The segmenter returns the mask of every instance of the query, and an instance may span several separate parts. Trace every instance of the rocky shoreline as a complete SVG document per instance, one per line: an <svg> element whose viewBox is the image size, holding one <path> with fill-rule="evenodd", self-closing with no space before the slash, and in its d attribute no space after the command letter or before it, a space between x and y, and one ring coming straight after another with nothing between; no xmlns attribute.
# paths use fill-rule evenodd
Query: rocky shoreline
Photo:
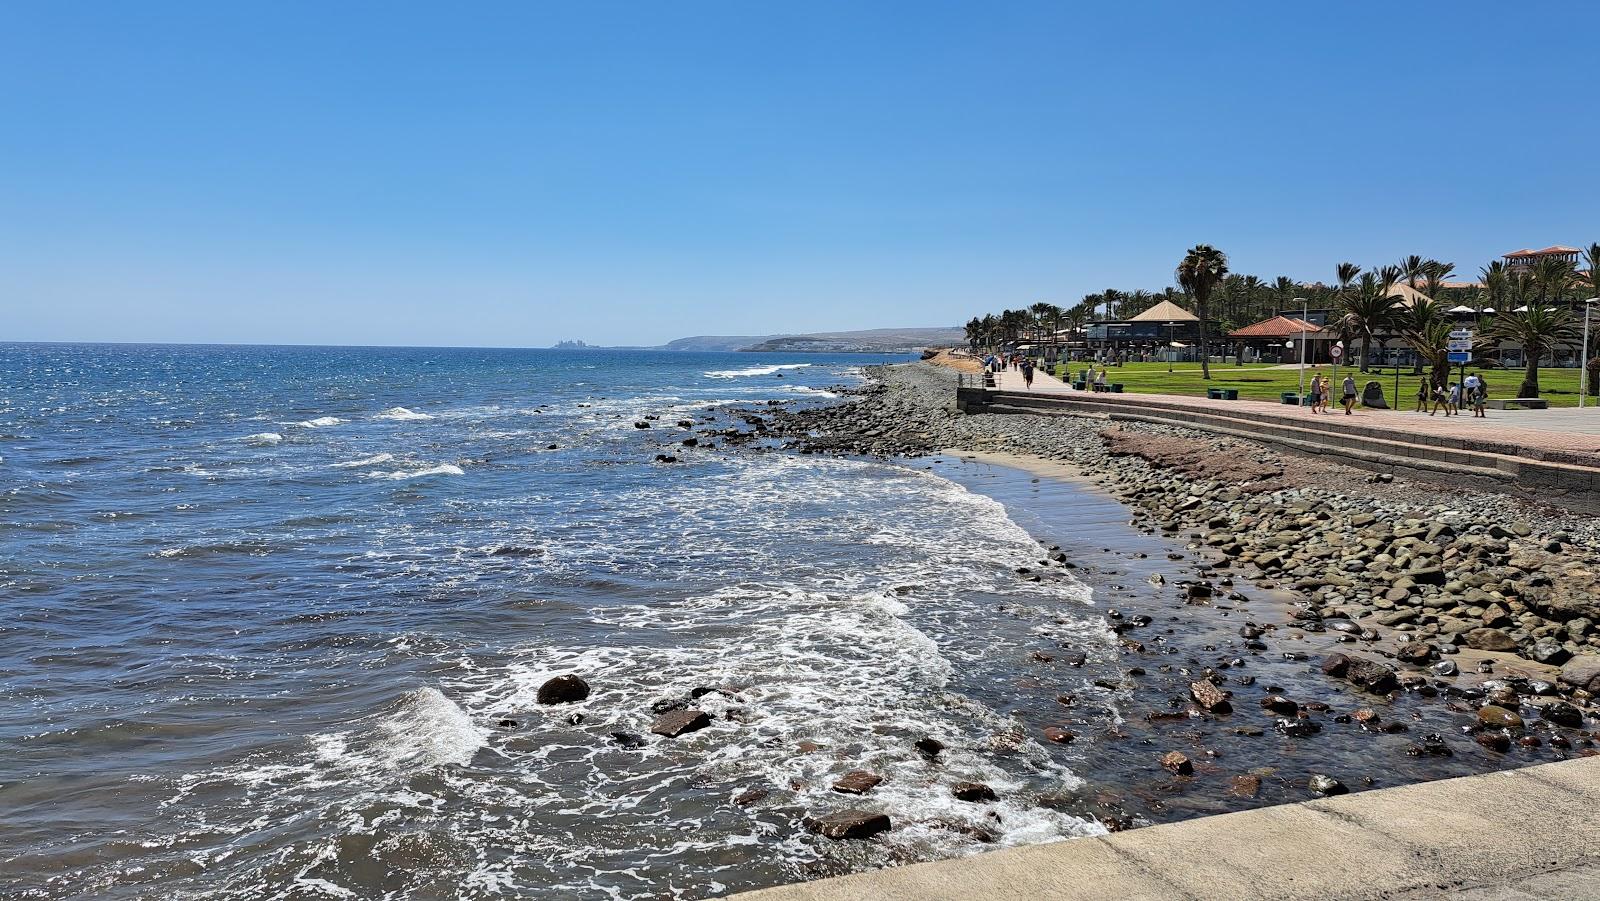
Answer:
<svg viewBox="0 0 1600 901"><path fill-rule="evenodd" d="M1236 582L1271 595L1283 622L1255 616L1238 628L1240 655L1268 655L1270 639L1320 639L1322 653L1278 650L1285 658L1381 705L1423 700L1442 708L1459 731L1491 755L1538 753L1522 762L1595 754L1595 696L1600 693L1600 559L1595 522L1497 495L1471 493L1448 485L1380 475L1194 430L1066 416L956 413L953 403L956 374L924 362L874 368L849 403L748 417L756 435L781 436L796 452L911 457L948 452L1000 452L1070 466L1125 504L1134 527L1185 544L1195 558L1192 576L1176 586L1187 603L1249 607ZM1283 735L1311 735L1329 716L1396 733L1405 729L1366 707L1346 713L1272 693L1258 701ZM1208 718L1231 711L1226 667L1201 667L1187 686L1189 714ZM1451 753L1442 736L1429 734L1407 744L1405 753L1416 758ZM1194 765L1174 751L1160 765L1186 778ZM1128 671L1141 675L1142 643L1129 639ZM1343 786L1312 777L1305 785L1315 794L1342 790ZM1113 630L1131 636L1139 626L1108 611ZM1068 559L1058 550L1043 561L1058 566ZM1493 766L1521 765L1516 758L1493 758Z"/></svg>

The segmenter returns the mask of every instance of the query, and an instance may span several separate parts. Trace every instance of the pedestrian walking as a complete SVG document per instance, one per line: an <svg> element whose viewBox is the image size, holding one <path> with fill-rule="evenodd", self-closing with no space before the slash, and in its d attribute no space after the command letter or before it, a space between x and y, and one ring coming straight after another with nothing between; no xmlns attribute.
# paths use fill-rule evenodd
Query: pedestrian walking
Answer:
<svg viewBox="0 0 1600 901"><path fill-rule="evenodd" d="M1343 395L1342 399L1346 415L1352 415L1354 403L1356 399L1356 384L1355 379L1348 374L1343 381Z"/></svg>
<svg viewBox="0 0 1600 901"><path fill-rule="evenodd" d="M1430 396L1429 383L1427 379L1419 380L1416 396L1416 403L1415 412L1426 412Z"/></svg>
<svg viewBox="0 0 1600 901"><path fill-rule="evenodd" d="M1031 390L1034 377L1035 367L1031 358L1024 358L1021 367L1026 390Z"/></svg>
<svg viewBox="0 0 1600 901"><path fill-rule="evenodd" d="M1310 412L1314 414L1318 413L1323 401L1323 384L1320 374L1313 374L1310 384L1309 390L1310 406Z"/></svg>
<svg viewBox="0 0 1600 901"><path fill-rule="evenodd" d="M1474 373L1472 377L1476 382L1471 402L1474 413L1474 418L1486 418L1486 402L1488 389L1486 380L1480 374Z"/></svg>

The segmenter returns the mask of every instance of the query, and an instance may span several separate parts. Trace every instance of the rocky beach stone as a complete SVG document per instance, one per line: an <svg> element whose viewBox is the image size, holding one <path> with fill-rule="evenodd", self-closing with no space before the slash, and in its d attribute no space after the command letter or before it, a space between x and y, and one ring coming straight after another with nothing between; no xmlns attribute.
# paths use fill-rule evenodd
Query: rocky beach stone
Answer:
<svg viewBox="0 0 1600 901"><path fill-rule="evenodd" d="M996 794L990 786L979 782L958 782L951 787L951 794L962 801L973 802L992 801L996 800Z"/></svg>
<svg viewBox="0 0 1600 901"><path fill-rule="evenodd" d="M1465 634L1466 645L1476 650L1489 651L1513 651L1517 649L1517 642L1502 630L1484 627L1471 630Z"/></svg>
<svg viewBox="0 0 1600 901"><path fill-rule="evenodd" d="M882 777L864 770L855 770L847 773L834 782L831 788L836 792L848 794L864 794L873 789L883 781Z"/></svg>
<svg viewBox="0 0 1600 901"><path fill-rule="evenodd" d="M1260 776L1252 774L1242 774L1231 777L1229 793L1239 798L1255 798L1259 793L1262 781Z"/></svg>
<svg viewBox="0 0 1600 901"><path fill-rule="evenodd" d="M891 829L891 820L886 814L857 810L843 810L805 820L805 824L809 831L833 839L864 839Z"/></svg>
<svg viewBox="0 0 1600 901"><path fill-rule="evenodd" d="M1161 766L1174 774L1184 776L1192 775L1194 771L1192 761L1182 753L1175 750L1164 755L1161 759Z"/></svg>
<svg viewBox="0 0 1600 901"><path fill-rule="evenodd" d="M1202 680L1190 683L1190 695L1197 705L1209 712L1217 714L1227 714L1233 710L1225 692L1209 681Z"/></svg>
<svg viewBox="0 0 1600 901"><path fill-rule="evenodd" d="M575 675L564 675L549 679L541 685L537 692L536 699L538 704L547 705L581 702L590 695L590 687L583 679Z"/></svg>
<svg viewBox="0 0 1600 901"><path fill-rule="evenodd" d="M1480 722L1489 727L1509 729L1514 731L1523 729L1525 723L1518 714L1503 707L1492 705L1487 705L1479 709L1477 717Z"/></svg>
<svg viewBox="0 0 1600 901"><path fill-rule="evenodd" d="M670 711L659 716L650 727L651 732L668 737L676 737L705 728L711 724L711 717L704 711L690 708Z"/></svg>
<svg viewBox="0 0 1600 901"><path fill-rule="evenodd" d="M1337 779L1323 774L1314 774L1310 777L1309 784L1310 789L1320 795L1329 796L1343 794L1348 791L1347 787Z"/></svg>
<svg viewBox="0 0 1600 901"><path fill-rule="evenodd" d="M1076 735L1072 732L1060 727L1051 726L1046 727L1042 730L1046 739L1054 743L1063 744L1067 744L1071 743L1076 739Z"/></svg>

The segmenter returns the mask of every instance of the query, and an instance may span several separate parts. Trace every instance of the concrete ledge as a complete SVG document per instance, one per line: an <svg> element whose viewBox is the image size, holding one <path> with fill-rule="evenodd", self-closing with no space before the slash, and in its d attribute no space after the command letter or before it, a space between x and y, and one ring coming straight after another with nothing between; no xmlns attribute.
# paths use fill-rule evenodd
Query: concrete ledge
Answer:
<svg viewBox="0 0 1600 901"><path fill-rule="evenodd" d="M962 411L1096 416L1112 421L1132 421L1183 426L1273 444L1301 453L1335 456L1357 467L1386 472L1400 471L1451 479L1501 491L1514 490L1582 512L1600 513L1600 471L1590 459L1580 464L1537 449L1421 434L1405 434L1338 421L1272 415L1245 408L1234 410L1179 405L1159 399L1119 397L1114 403L1099 398L968 389L957 401Z"/></svg>
<svg viewBox="0 0 1600 901"><path fill-rule="evenodd" d="M960 859L926 863L740 894L745 901L844 901L848 899L980 899L986 901L1053 899L1308 899L1435 898L1472 890L1475 898L1600 898L1600 819L1593 813L1600 796L1600 757L1580 759L1191 820L1105 836L993 852Z"/></svg>

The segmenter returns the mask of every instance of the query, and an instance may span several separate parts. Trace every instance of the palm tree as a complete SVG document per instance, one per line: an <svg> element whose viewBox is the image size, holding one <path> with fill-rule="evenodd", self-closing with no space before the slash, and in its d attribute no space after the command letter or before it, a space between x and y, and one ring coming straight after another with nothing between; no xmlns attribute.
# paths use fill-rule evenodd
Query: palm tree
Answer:
<svg viewBox="0 0 1600 901"><path fill-rule="evenodd" d="M1361 274L1359 285L1353 292L1342 288L1342 323L1351 335L1362 340L1360 372L1369 372L1371 346L1375 335L1389 326L1402 299L1393 289L1393 283L1381 281L1373 272ZM1342 264L1340 275L1344 275L1343 266L1351 264Z"/></svg>
<svg viewBox="0 0 1600 901"><path fill-rule="evenodd" d="M1412 347L1419 359L1418 373L1423 362L1430 366L1430 384L1441 387L1447 384L1449 368L1448 348L1452 324L1439 303L1430 299L1419 299L1408 309L1398 315L1400 334Z"/></svg>
<svg viewBox="0 0 1600 901"><path fill-rule="evenodd" d="M1208 305L1212 292L1228 273L1228 262L1224 253L1209 245L1199 244L1189 250L1175 270L1177 282L1195 299L1196 313L1199 319L1200 356L1202 364L1202 378L1209 380L1207 329Z"/></svg>
<svg viewBox="0 0 1600 901"><path fill-rule="evenodd" d="M1547 305L1551 302L1559 303L1570 288L1575 276L1572 262L1555 257L1543 257L1536 261L1532 269L1532 277L1537 288L1539 305Z"/></svg>
<svg viewBox="0 0 1600 901"><path fill-rule="evenodd" d="M1539 396L1539 363L1545 353L1557 346L1571 343L1578 335L1574 317L1570 311L1534 303L1521 312L1510 312L1496 316L1489 333L1501 338L1518 342L1522 345L1525 361L1525 375L1516 395L1520 398L1535 398Z"/></svg>
<svg viewBox="0 0 1600 901"><path fill-rule="evenodd" d="M1273 283L1271 289L1276 298L1279 311L1288 310L1293 306L1293 301L1300 289L1298 283L1286 276L1278 276Z"/></svg>
<svg viewBox="0 0 1600 901"><path fill-rule="evenodd" d="M1417 281L1425 275L1426 260L1414 254L1403 259L1396 267L1401 277L1405 278L1410 288L1417 290Z"/></svg>
<svg viewBox="0 0 1600 901"><path fill-rule="evenodd" d="M970 349L973 353L977 352L983 333L983 321L975 316L965 324L964 330L966 339Z"/></svg>
<svg viewBox="0 0 1600 901"><path fill-rule="evenodd" d="M1341 295L1348 293L1352 284L1362 271L1362 267L1350 262L1342 262L1336 266L1336 276Z"/></svg>
<svg viewBox="0 0 1600 901"><path fill-rule="evenodd" d="M1028 310L1031 315L1035 331L1035 343L1043 343L1044 326L1049 322L1052 310L1056 310L1053 304L1041 301L1031 305Z"/></svg>

